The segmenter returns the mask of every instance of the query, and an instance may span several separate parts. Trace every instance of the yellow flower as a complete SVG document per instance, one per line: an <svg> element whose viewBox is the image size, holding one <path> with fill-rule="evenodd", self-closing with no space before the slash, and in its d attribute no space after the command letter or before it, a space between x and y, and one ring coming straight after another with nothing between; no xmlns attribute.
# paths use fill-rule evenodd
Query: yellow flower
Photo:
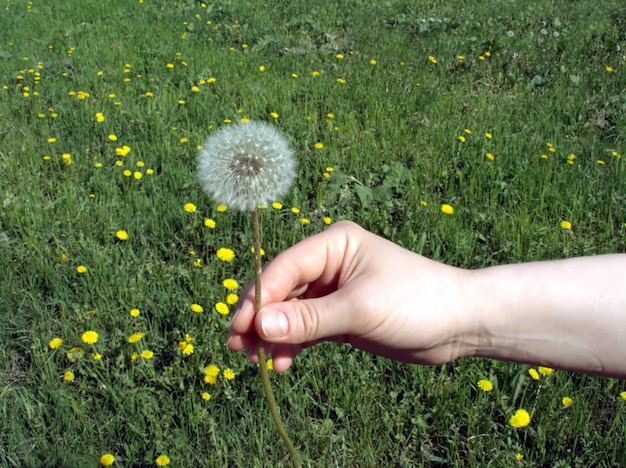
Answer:
<svg viewBox="0 0 626 468"><path fill-rule="evenodd" d="M103 122L105 119L104 114L102 112L98 112L95 117L97 122Z"/></svg>
<svg viewBox="0 0 626 468"><path fill-rule="evenodd" d="M212 375L206 374L204 377L204 382L211 385L215 384L217 380L217 376L216 375Z"/></svg>
<svg viewBox="0 0 626 468"><path fill-rule="evenodd" d="M82 348L78 347L74 347L69 350L66 355L67 359L71 362L75 362L83 358L84 354L84 350Z"/></svg>
<svg viewBox="0 0 626 468"><path fill-rule="evenodd" d="M447 204L442 204L441 206L441 210L444 214L451 215L454 213L454 209L451 205Z"/></svg>
<svg viewBox="0 0 626 468"><path fill-rule="evenodd" d="M129 235L128 235L127 231L123 230L119 230L116 232L116 236L118 239L123 241L128 239Z"/></svg>
<svg viewBox="0 0 626 468"><path fill-rule="evenodd" d="M116 155L118 156L125 157L131 150L129 146L125 145L124 146L116 148Z"/></svg>
<svg viewBox="0 0 626 468"><path fill-rule="evenodd" d="M85 332L82 335L82 341L87 344L95 344L98 340L98 333L94 331L90 330Z"/></svg>
<svg viewBox="0 0 626 468"><path fill-rule="evenodd" d="M165 466L169 464L170 462L170 458L166 455L163 454L156 458L155 462L157 466Z"/></svg>
<svg viewBox="0 0 626 468"><path fill-rule="evenodd" d="M226 302L227 304L232 305L236 304L238 302L239 298L237 294L232 293L227 295Z"/></svg>
<svg viewBox="0 0 626 468"><path fill-rule="evenodd" d="M61 338L55 337L49 343L49 347L52 349L56 349L63 345L63 341Z"/></svg>
<svg viewBox="0 0 626 468"><path fill-rule="evenodd" d="M325 225L330 225L332 223L332 219L329 217L325 217L324 216L323 221Z"/></svg>
<svg viewBox="0 0 626 468"><path fill-rule="evenodd" d="M620 397L624 400L626 401L626 391L624 391L620 393Z"/></svg>
<svg viewBox="0 0 626 468"><path fill-rule="evenodd" d="M204 224L207 228L214 229L216 225L216 222L212 219L207 218L206 220L205 218Z"/></svg>
<svg viewBox="0 0 626 468"><path fill-rule="evenodd" d="M261 248L260 251L261 256L264 256L265 254L265 252L263 248ZM254 255L255 249L254 251L254 247L251 247L250 249L251 253L253 253Z"/></svg>
<svg viewBox="0 0 626 468"><path fill-rule="evenodd" d="M140 180L143 176L142 172L136 171L133 173L133 177L137 180Z"/></svg>
<svg viewBox="0 0 626 468"><path fill-rule="evenodd" d="M182 341L184 342L179 342L178 348L182 351L183 355L187 356L191 355L194 351L194 345L186 341Z"/></svg>
<svg viewBox="0 0 626 468"><path fill-rule="evenodd" d="M86 273L87 269L85 266L81 265L80 265L76 268L76 271L80 274Z"/></svg>
<svg viewBox="0 0 626 468"><path fill-rule="evenodd" d="M216 311L222 315L226 315L230 312L229 311L228 305L222 302L219 302L215 304L215 307Z"/></svg>
<svg viewBox="0 0 626 468"><path fill-rule="evenodd" d="M70 370L66 371L65 371L63 376L63 380L67 382L71 382L73 381L75 377L74 373Z"/></svg>
<svg viewBox="0 0 626 468"><path fill-rule="evenodd" d="M140 310L135 308L133 309L131 309L129 313L130 313L131 316L135 318L139 316L140 314Z"/></svg>
<svg viewBox="0 0 626 468"><path fill-rule="evenodd" d="M477 382L478 387L482 390L486 392L489 392L493 390L493 385L489 380L485 379L482 379Z"/></svg>
<svg viewBox="0 0 626 468"><path fill-rule="evenodd" d="M323 143L319 142L317 143L315 143L314 147L317 149L322 149L324 147Z"/></svg>
<svg viewBox="0 0 626 468"><path fill-rule="evenodd" d="M96 361L100 361L102 359L102 355L100 353L96 353L92 355L93 360Z"/></svg>
<svg viewBox="0 0 626 468"><path fill-rule="evenodd" d="M295 214L299 214L300 213L300 209L296 207L292 207L291 211Z"/></svg>
<svg viewBox="0 0 626 468"><path fill-rule="evenodd" d="M307 218L304 217L300 219L300 223L304 226L310 224L310 220Z"/></svg>
<svg viewBox="0 0 626 468"><path fill-rule="evenodd" d="M123 171L123 175L127 177L130 177L132 174L133 173L129 170L127 169Z"/></svg>
<svg viewBox="0 0 626 468"><path fill-rule="evenodd" d="M515 428L522 428L528 426L530 422L530 415L526 410L522 409L518 409L515 414L511 417L509 421L511 425Z"/></svg>
<svg viewBox="0 0 626 468"><path fill-rule="evenodd" d="M560 225L562 229L566 230L570 230L572 227L572 223L566 220L565 220L563 221L562 221Z"/></svg>
<svg viewBox="0 0 626 468"><path fill-rule="evenodd" d="M101 456L99 461L102 466L108 466L112 465L115 461L115 457L111 454L108 453Z"/></svg>
<svg viewBox="0 0 626 468"><path fill-rule="evenodd" d="M491 153L486 153L486 157L490 160L493 161L495 158L495 156Z"/></svg>
<svg viewBox="0 0 626 468"><path fill-rule="evenodd" d="M219 259L225 262L229 262L233 260L235 256L234 251L228 248L221 248L217 250L216 254Z"/></svg>
<svg viewBox="0 0 626 468"><path fill-rule="evenodd" d="M273 365L273 360L272 358L268 358L266 362L266 368L273 371L274 370Z"/></svg>
<svg viewBox="0 0 626 468"><path fill-rule="evenodd" d="M466 137L464 135L460 135L459 137L458 135L458 139L460 142L464 142L466 141Z"/></svg>
<svg viewBox="0 0 626 468"><path fill-rule="evenodd" d="M141 340L145 335L145 333L141 332L137 332L129 337L127 341L130 343L135 343Z"/></svg>
<svg viewBox="0 0 626 468"><path fill-rule="evenodd" d="M117 136L114 134L110 134L108 137L109 140L112 141L117 141Z"/></svg>
<svg viewBox="0 0 626 468"><path fill-rule="evenodd" d="M438 63L437 62L437 60L433 55L429 55L429 57L428 57L430 61L434 64Z"/></svg>
<svg viewBox="0 0 626 468"><path fill-rule="evenodd" d="M539 380L539 374L536 369L532 368L531 367L528 371L528 372L533 380Z"/></svg>
<svg viewBox="0 0 626 468"><path fill-rule="evenodd" d="M184 210L187 212L192 213L196 211L197 209L196 205L192 203L186 203L184 206Z"/></svg>
<svg viewBox="0 0 626 468"><path fill-rule="evenodd" d="M207 392L203 392L201 395L202 399L206 401L209 401L211 397L211 395Z"/></svg>
<svg viewBox="0 0 626 468"><path fill-rule="evenodd" d="M372 65L376 65L377 63L377 61L375 59L371 59L369 63Z"/></svg>
<svg viewBox="0 0 626 468"><path fill-rule="evenodd" d="M237 281L231 278L230 278L223 280L223 286L228 290L236 290L238 287L239 286Z"/></svg>
<svg viewBox="0 0 626 468"><path fill-rule="evenodd" d="M192 312L197 313L202 313L204 309L203 308L201 305L197 304L193 303L195 304L191 304L190 309L191 307Z"/></svg>
<svg viewBox="0 0 626 468"><path fill-rule="evenodd" d="M493 137L493 135L491 133L487 132L486 134L485 132L485 137L488 139L492 139Z"/></svg>
<svg viewBox="0 0 626 468"><path fill-rule="evenodd" d="M277 119L279 116L280 115L276 112L271 112L270 115L272 118Z"/></svg>
<svg viewBox="0 0 626 468"><path fill-rule="evenodd" d="M137 352L133 352L130 357L131 361L133 361L137 360L138 356L139 356Z"/></svg>
<svg viewBox="0 0 626 468"><path fill-rule="evenodd" d="M524 454L518 453L515 456L515 460L519 462L520 461L522 461L524 456L522 455Z"/></svg>
<svg viewBox="0 0 626 468"><path fill-rule="evenodd" d="M224 378L230 381L234 379L236 375L234 371L230 368L226 368L228 369L224 369L223 374Z"/></svg>
<svg viewBox="0 0 626 468"><path fill-rule="evenodd" d="M274 202L273 204L272 202L272 207L277 210L279 210L283 208L283 207L282 203L278 202Z"/></svg>
<svg viewBox="0 0 626 468"><path fill-rule="evenodd" d="M552 368L539 366L538 369L539 373L544 376L548 376L552 374L554 371L554 369Z"/></svg>
<svg viewBox="0 0 626 468"><path fill-rule="evenodd" d="M148 350L143 350L141 354L141 357L147 360L152 359L154 355L154 354L152 351Z"/></svg>
<svg viewBox="0 0 626 468"><path fill-rule="evenodd" d="M214 376L219 375L220 371L219 367L212 364L210 365L205 367L204 370L204 371L206 375L212 375Z"/></svg>
<svg viewBox="0 0 626 468"><path fill-rule="evenodd" d="M562 402L562 403L565 407L569 407L573 404L573 400L569 397L563 397Z"/></svg>
<svg viewBox="0 0 626 468"><path fill-rule="evenodd" d="M260 72L264 72L266 69L266 67L262 65L260 67L259 65L259 70Z"/></svg>

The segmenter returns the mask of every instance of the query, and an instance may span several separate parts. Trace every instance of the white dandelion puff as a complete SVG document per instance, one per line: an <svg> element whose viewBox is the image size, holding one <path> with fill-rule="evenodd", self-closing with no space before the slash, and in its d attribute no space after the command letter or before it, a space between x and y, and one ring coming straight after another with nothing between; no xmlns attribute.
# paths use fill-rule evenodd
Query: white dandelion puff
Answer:
<svg viewBox="0 0 626 468"><path fill-rule="evenodd" d="M296 175L297 163L293 151L285 137L271 125L261 122L252 122L233 124L224 127L209 137L200 151L198 159L198 176L203 188L216 202L237 210L253 211L260 205L266 205L279 199L287 193Z"/></svg>

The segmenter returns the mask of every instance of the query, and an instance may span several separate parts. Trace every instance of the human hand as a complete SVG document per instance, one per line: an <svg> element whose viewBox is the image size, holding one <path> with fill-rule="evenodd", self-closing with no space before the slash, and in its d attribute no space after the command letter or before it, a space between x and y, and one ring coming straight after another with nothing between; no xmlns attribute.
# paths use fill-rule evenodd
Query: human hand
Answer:
<svg viewBox="0 0 626 468"><path fill-rule="evenodd" d="M300 350L322 341L346 342L363 350L404 362L427 364L440 364L471 353L471 316L466 313L468 303L463 301L463 292L467 271L441 264L404 249L349 222L338 222L323 232L304 240L279 255L262 270L262 309L254 316L254 284L249 284L243 293L237 312L232 320L228 340L228 347L235 351L247 349L250 361L256 362L257 335L270 345L274 369L279 372L287 370Z"/></svg>

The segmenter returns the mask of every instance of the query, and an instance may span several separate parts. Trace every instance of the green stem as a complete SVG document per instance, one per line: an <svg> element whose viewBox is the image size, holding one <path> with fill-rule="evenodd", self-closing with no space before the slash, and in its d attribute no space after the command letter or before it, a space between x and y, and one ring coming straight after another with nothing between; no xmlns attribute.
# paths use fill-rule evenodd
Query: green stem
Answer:
<svg viewBox="0 0 626 468"><path fill-rule="evenodd" d="M294 466L300 468L303 464L283 424L273 393L270 383L267 367L267 361L264 349L264 343L260 337L257 341L257 353L258 357L260 374L263 388L271 415L276 426L277 430L285 445L288 451ZM261 277L262 269L260 233L258 215L257 210L252 210L252 219L254 243L255 292L255 314L261 309Z"/></svg>

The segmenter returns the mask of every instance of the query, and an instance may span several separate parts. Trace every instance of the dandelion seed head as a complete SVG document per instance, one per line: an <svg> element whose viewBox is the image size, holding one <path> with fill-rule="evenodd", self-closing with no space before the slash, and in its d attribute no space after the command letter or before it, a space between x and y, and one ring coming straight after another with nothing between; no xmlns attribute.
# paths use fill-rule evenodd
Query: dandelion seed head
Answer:
<svg viewBox="0 0 626 468"><path fill-rule="evenodd" d="M219 203L235 209L252 211L259 205L267 205L272 201L280 198L287 193L296 175L297 163L288 141L271 125L260 122L252 122L228 125L209 137L200 152L198 160L198 177L205 191Z"/></svg>

